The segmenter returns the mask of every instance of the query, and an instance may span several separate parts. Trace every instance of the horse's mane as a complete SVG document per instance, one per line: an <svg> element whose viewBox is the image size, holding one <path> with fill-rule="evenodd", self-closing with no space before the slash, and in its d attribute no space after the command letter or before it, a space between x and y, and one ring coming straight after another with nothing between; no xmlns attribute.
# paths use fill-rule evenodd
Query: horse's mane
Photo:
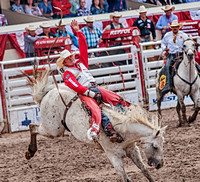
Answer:
<svg viewBox="0 0 200 182"><path fill-rule="evenodd" d="M138 104L137 103L131 104L129 108L127 108L125 112L119 112L118 108L117 110L113 108L111 109L107 107L104 107L103 110L114 118L118 121L120 121L117 123L113 123L113 125L118 125L123 123L128 126L129 123L139 123L148 127L152 129L153 130L158 130L159 128L158 119L157 115L151 113L147 111Z"/></svg>

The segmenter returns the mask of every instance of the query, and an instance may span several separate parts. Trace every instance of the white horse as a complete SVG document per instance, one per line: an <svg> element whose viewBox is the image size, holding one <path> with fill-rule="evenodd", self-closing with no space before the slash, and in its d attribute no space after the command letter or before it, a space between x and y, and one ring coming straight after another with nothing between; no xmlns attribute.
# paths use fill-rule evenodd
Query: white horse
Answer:
<svg viewBox="0 0 200 182"><path fill-rule="evenodd" d="M191 123L195 120L199 111L200 107L199 91L200 85L200 80L195 64L195 51L196 53L195 47L196 47L195 43L191 37L190 37L185 40L184 39L183 52L183 59L179 66L177 72L173 78L173 80L174 86L172 91L177 95L178 99L177 105L176 108L179 118L179 126L186 123L187 122ZM184 99L186 95L190 95L194 103L195 112L187 119L186 114L186 107L184 103ZM164 96L165 95L160 96L158 88L159 88L159 77L157 80L156 92L157 90L157 99L158 113L161 117L161 111L160 107L161 105L161 101ZM180 111L180 109L182 111L182 115Z"/></svg>
<svg viewBox="0 0 200 182"><path fill-rule="evenodd" d="M103 106L103 110L109 118L115 128L122 136L124 140L122 143L111 143L109 137L107 137L103 131L100 132L96 141L96 142L88 140L87 131L89 128L89 116L84 110L81 102L78 98L68 110L66 118L66 124L75 138L92 146L97 147L103 150L118 173L122 178L124 182L128 182L130 181L124 169L122 158L127 156L133 161L138 168L140 168L145 177L151 182L154 181L147 169L143 163L139 149L135 142L144 141L144 151L148 160L148 165L158 169L163 166L163 143L164 139L163 134L166 128L167 127L159 128L157 116L151 115L137 104L131 105L129 109L127 109L125 113L121 113L107 106ZM40 79L38 78L36 82L32 82L32 94L36 103L40 106L40 110L42 123L40 125L34 124L30 124L31 141L28 150L25 155L27 159L32 158L37 150L36 134L39 134L50 137L57 137L61 135L65 129L61 123L65 108L58 93L58 90L48 85L48 72L45 72ZM74 97L75 93L64 85L60 85L59 90L67 104Z"/></svg>

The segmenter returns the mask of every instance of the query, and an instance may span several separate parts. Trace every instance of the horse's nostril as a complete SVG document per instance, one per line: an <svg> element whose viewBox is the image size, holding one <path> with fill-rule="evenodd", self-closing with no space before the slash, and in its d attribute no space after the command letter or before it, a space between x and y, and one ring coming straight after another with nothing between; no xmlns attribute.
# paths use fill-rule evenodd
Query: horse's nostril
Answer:
<svg viewBox="0 0 200 182"><path fill-rule="evenodd" d="M157 169L161 168L161 164L157 164L156 169Z"/></svg>

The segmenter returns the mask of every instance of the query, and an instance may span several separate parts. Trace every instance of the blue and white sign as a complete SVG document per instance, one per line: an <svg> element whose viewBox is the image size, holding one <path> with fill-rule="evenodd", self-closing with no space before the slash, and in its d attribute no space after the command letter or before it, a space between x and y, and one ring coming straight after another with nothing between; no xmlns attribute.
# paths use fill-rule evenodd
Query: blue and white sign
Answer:
<svg viewBox="0 0 200 182"><path fill-rule="evenodd" d="M32 108L28 109L20 110L11 111L10 114L10 120L11 132L26 130L30 129L29 128L29 124L32 123L40 123L40 109L38 108Z"/></svg>
<svg viewBox="0 0 200 182"><path fill-rule="evenodd" d="M161 109L164 109L176 107L178 99L176 95L172 93L167 93L169 94L166 94L162 100L161 105ZM156 93L155 89L152 89L148 91L149 97L149 109L150 111L157 110L157 102ZM189 96L187 96L186 98L185 96L184 103L187 105L192 105L193 103L193 102Z"/></svg>

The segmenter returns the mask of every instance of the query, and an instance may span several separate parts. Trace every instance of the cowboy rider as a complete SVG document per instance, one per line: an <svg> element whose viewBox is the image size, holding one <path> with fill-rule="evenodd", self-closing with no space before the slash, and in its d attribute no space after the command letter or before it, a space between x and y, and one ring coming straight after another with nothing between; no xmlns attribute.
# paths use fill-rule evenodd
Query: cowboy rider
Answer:
<svg viewBox="0 0 200 182"><path fill-rule="evenodd" d="M103 112L98 105L103 102L107 103L111 103L115 106L119 106L128 107L130 104L122 99L120 96L110 91L100 87L97 87L96 82L94 78L88 70L88 56L86 39L82 32L79 30L79 26L76 20L72 20L71 26L77 33L79 44L79 52L80 50L79 60L75 61L74 53L73 54L67 50L62 51L59 58L56 63L58 67L59 72L63 75L63 80L64 78L65 85L72 89L79 94L80 94L80 98L85 105L90 108L92 115L92 122L88 131L88 137L90 140L97 136L100 131L101 126L106 134L110 137L110 141L119 143L123 141L123 139L114 129L111 123L108 118Z"/></svg>
<svg viewBox="0 0 200 182"><path fill-rule="evenodd" d="M165 75L164 78L166 79L165 81L165 85L161 86L162 85L160 81L160 85L160 87L159 88L162 94L163 92L164 94L172 90L173 85L172 81L172 67L175 63L176 59L178 59L183 56L183 47L184 39L188 39L188 35L182 31L179 30L181 27L183 25L177 22L179 21L175 20L168 26L173 30L171 31L166 33L161 41L161 46L163 53L163 57L167 56L167 60L165 65L161 71L160 74L160 79L161 81L162 76ZM199 72L200 72L200 68L198 64L196 62L196 67L198 71Z"/></svg>

